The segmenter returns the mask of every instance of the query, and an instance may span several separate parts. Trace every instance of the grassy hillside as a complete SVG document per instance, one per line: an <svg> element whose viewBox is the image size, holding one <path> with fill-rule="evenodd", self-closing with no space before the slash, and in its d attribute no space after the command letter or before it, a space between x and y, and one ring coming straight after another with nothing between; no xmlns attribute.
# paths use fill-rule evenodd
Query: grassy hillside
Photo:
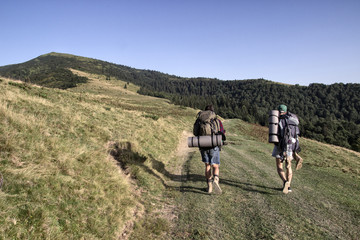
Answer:
<svg viewBox="0 0 360 240"><path fill-rule="evenodd" d="M42 55L23 63L4 66L0 66L0 76L11 78L47 87L65 89L75 87L79 84L88 82L87 77L82 77L72 73L68 68L71 68L96 74L106 75L106 79L121 79L125 81L134 83L142 86L154 81L166 81L174 79L180 80L182 78L150 70L141 70L122 65L107 62L95 59L66 54L52 52L52 53Z"/></svg>
<svg viewBox="0 0 360 240"><path fill-rule="evenodd" d="M137 95L138 86L114 79L106 80L107 76L84 73L78 70L68 69L76 76L89 78L88 82L68 90L49 89L1 78L0 84L0 171L4 180L0 193L0 239L259 239L355 239L360 234L359 223L360 210L359 193L360 153L306 139L301 139L305 167L294 173L293 193L284 196L281 191L281 182L277 175L274 160L271 156L272 145L267 143L267 129L235 119L223 121L228 133L229 144L223 148L220 182L224 192L221 196L205 194L204 170L197 149L189 149L186 145L186 138L190 133L197 111L170 104L167 100Z"/></svg>
<svg viewBox="0 0 360 240"><path fill-rule="evenodd" d="M194 108L204 108L209 101L214 104L220 115L226 118L238 118L252 123L256 123L267 126L268 111L283 103L287 105L290 111L297 114L301 119L302 136L319 141L345 147L360 152L360 84L345 84L339 83L328 85L314 83L308 86L290 85L281 84L262 79L223 81L217 79L199 78L184 78L150 70L142 70L94 59L59 53L49 53L20 64L9 65L0 67L0 76L21 80L28 83L32 83L47 87L65 89L72 88L89 81L87 76L75 74L71 69L88 72L94 74L105 75L108 80L120 79L128 83L139 85L139 93L169 99L173 103Z"/></svg>
<svg viewBox="0 0 360 240"><path fill-rule="evenodd" d="M3 183L0 194L0 238L7 239L116 239L127 231L135 219L145 219L149 214L148 203L165 188L157 183L161 177L150 165L154 163L169 164L175 157L175 151L181 134L188 126L195 111L173 106L162 100L138 95L133 92L136 88L131 85L124 90L124 82L110 82L100 77L94 79L87 85L68 91L44 88L4 79L0 83L0 171L3 177ZM148 190L152 195L146 198ZM156 216L150 220L156 223ZM128 178L131 170L133 178ZM131 183L134 177L137 184Z"/></svg>

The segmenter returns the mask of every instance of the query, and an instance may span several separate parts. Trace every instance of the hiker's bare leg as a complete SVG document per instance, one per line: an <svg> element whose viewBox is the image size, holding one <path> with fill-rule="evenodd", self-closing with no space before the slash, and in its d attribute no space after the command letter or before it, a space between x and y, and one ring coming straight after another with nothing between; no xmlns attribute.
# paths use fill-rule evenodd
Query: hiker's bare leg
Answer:
<svg viewBox="0 0 360 240"><path fill-rule="evenodd" d="M287 176L286 178L285 173L283 169L283 165L280 158L276 158L276 161L277 171L279 175L283 182L287 181Z"/></svg>
<svg viewBox="0 0 360 240"><path fill-rule="evenodd" d="M213 174L219 176L219 164L214 164L212 165L213 169Z"/></svg>
<svg viewBox="0 0 360 240"><path fill-rule="evenodd" d="M213 184L214 188L214 192L219 193L217 194L221 194L222 192L222 191L219 184L219 164L214 164L212 165L213 169L214 179L213 181L214 185Z"/></svg>
<svg viewBox="0 0 360 240"><path fill-rule="evenodd" d="M212 175L211 170L211 165L207 163L205 163L205 175L206 179L211 179Z"/></svg>
<svg viewBox="0 0 360 240"><path fill-rule="evenodd" d="M287 180L289 183L290 185L291 183L293 171L292 173L291 162L292 159L291 159L285 162L287 171L286 172L286 176Z"/></svg>

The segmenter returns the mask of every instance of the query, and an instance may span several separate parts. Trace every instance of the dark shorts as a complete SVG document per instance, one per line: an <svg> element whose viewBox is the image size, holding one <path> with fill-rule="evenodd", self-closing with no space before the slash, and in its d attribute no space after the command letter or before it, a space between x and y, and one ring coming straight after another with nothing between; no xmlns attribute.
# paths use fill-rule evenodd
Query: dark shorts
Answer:
<svg viewBox="0 0 360 240"><path fill-rule="evenodd" d="M200 149L201 157L202 155L202 160L204 163L213 164L219 164L220 166L220 154L219 147L214 147L216 148L206 149Z"/></svg>

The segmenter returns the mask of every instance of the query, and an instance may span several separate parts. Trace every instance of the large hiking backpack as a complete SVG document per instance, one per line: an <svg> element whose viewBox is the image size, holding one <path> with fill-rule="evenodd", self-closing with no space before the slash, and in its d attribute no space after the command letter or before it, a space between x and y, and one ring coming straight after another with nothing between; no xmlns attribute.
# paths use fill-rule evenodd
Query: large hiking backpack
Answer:
<svg viewBox="0 0 360 240"><path fill-rule="evenodd" d="M283 152L287 152L291 151L293 152L297 152L297 153L301 151L299 144L298 137L300 133L299 124L299 120L297 116L294 114L289 112L285 115L280 117L281 118L279 123L280 131L280 146Z"/></svg>
<svg viewBox="0 0 360 240"><path fill-rule="evenodd" d="M217 134L220 132L220 125L219 121L216 116L215 112L208 110L206 111L202 111L198 113L197 118L197 119L194 124L193 133L196 136L203 136Z"/></svg>

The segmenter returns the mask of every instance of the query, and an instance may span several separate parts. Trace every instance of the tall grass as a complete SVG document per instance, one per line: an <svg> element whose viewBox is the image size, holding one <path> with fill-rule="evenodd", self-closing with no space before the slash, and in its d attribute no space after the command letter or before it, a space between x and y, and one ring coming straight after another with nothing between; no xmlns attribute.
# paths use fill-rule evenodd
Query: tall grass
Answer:
<svg viewBox="0 0 360 240"><path fill-rule="evenodd" d="M125 228L136 218L140 218L145 205L139 192L124 170L120 168L119 164L109 153L116 143L131 143L131 151L144 158L144 162L138 162L128 166L144 191L148 191L152 194L160 194L164 186L158 184L157 179L162 177L161 173L151 169L152 161L165 163L170 162L182 131L187 125L193 110L186 110L169 104L162 100L136 95L136 86L123 89L123 82L106 82L101 76L87 85L83 85L69 91L49 89L7 80L0 81L0 171L5 179L0 194L0 238L5 239L115 239L130 231ZM158 223L162 218L156 218Z"/></svg>

